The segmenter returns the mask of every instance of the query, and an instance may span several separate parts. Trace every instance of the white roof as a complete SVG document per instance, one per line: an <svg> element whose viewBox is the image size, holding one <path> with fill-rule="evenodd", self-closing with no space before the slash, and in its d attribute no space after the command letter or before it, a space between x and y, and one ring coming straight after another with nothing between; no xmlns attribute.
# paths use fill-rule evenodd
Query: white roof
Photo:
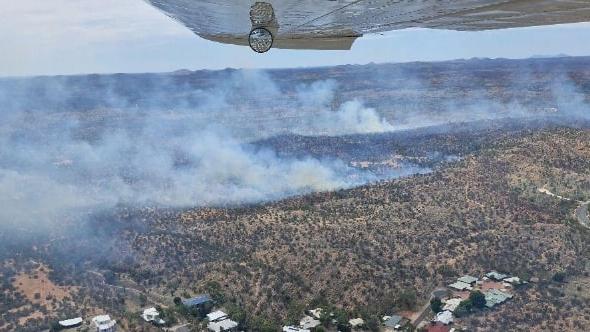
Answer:
<svg viewBox="0 0 590 332"><path fill-rule="evenodd" d="M314 328L322 324L321 323L321 322L309 316L305 316L301 319L300 323L300 327L304 329L309 329Z"/></svg>
<svg viewBox="0 0 590 332"><path fill-rule="evenodd" d="M93 323L97 326L99 330L104 330L109 329L116 325L116 321L111 319L109 315L101 315L97 316L92 319Z"/></svg>
<svg viewBox="0 0 590 332"><path fill-rule="evenodd" d="M208 323L208 325L207 326L209 330L216 332L220 332L232 329L237 327L238 323L229 319L224 319L226 320L217 321Z"/></svg>
<svg viewBox="0 0 590 332"><path fill-rule="evenodd" d="M453 322L454 318L452 313L450 311L446 310L446 311L439 312L436 316L435 321L440 322L446 325L447 325Z"/></svg>
<svg viewBox="0 0 590 332"><path fill-rule="evenodd" d="M58 322L60 325L65 327L77 325L82 323L83 321L84 320L80 317L78 317L76 318L64 320Z"/></svg>
<svg viewBox="0 0 590 332"><path fill-rule="evenodd" d="M364 320L361 318L355 318L350 320L349 319L349 324L353 327L355 327L360 326L364 324Z"/></svg>
<svg viewBox="0 0 590 332"><path fill-rule="evenodd" d="M282 331L285 332L310 332L310 330L308 329L304 329L293 326L283 326Z"/></svg>
<svg viewBox="0 0 590 332"><path fill-rule="evenodd" d="M147 322L154 321L159 324L161 324L165 323L163 320L159 319L159 313L157 309L152 307L153 308L148 308L143 311L142 318Z"/></svg>
<svg viewBox="0 0 590 332"><path fill-rule="evenodd" d="M459 290L470 290L473 288L470 284L459 281L449 285L449 287Z"/></svg>
<svg viewBox="0 0 590 332"><path fill-rule="evenodd" d="M208 321L213 322L223 318L227 317L227 314L220 310L218 310L207 314Z"/></svg>
<svg viewBox="0 0 590 332"><path fill-rule="evenodd" d="M466 275L463 276L457 279L459 282L463 282L469 284L470 284L474 283L478 281L478 278L472 276Z"/></svg>
<svg viewBox="0 0 590 332"><path fill-rule="evenodd" d="M443 306L443 311L446 310L453 312L454 312L462 300L461 298L454 298L452 299L448 299L445 303L444 308Z"/></svg>
<svg viewBox="0 0 590 332"><path fill-rule="evenodd" d="M515 277L511 277L504 279L504 281L513 284L518 285L522 284L526 284L527 282L522 280L518 277L514 276Z"/></svg>
<svg viewBox="0 0 590 332"><path fill-rule="evenodd" d="M144 309L143 313L146 315L159 315L159 313L156 308L152 307L150 308Z"/></svg>
<svg viewBox="0 0 590 332"><path fill-rule="evenodd" d="M313 316L318 319L321 317L322 310L321 308L317 308L315 309L309 310L309 311L312 315Z"/></svg>

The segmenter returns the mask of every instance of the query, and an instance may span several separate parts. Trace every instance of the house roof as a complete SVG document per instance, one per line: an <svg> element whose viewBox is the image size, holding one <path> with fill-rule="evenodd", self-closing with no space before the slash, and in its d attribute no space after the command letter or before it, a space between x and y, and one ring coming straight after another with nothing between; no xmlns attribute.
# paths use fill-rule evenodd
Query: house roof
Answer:
<svg viewBox="0 0 590 332"><path fill-rule="evenodd" d="M208 323L207 328L208 326L208 329L213 331L215 332L219 332L229 330L237 327L238 323L229 319L224 319L226 320L217 321Z"/></svg>
<svg viewBox="0 0 590 332"><path fill-rule="evenodd" d="M317 308L315 309L309 310L309 311L313 317L317 318L318 320L321 316L322 310L322 308Z"/></svg>
<svg viewBox="0 0 590 332"><path fill-rule="evenodd" d="M152 307L150 308L148 308L143 311L143 314L146 315L159 315L159 313L156 308Z"/></svg>
<svg viewBox="0 0 590 332"><path fill-rule="evenodd" d="M83 321L84 320L80 317L78 317L76 318L64 320L58 322L59 324L60 325L64 327L70 327L75 326L82 323Z"/></svg>
<svg viewBox="0 0 590 332"><path fill-rule="evenodd" d="M504 302L508 299L512 298L513 296L512 294L495 289L492 289L487 292L484 293L486 301L486 306L491 308L492 307L496 305Z"/></svg>
<svg viewBox="0 0 590 332"><path fill-rule="evenodd" d="M505 278L504 281L510 283L514 285L519 285L528 283L527 282L522 280L518 277L514 276L514 277Z"/></svg>
<svg viewBox="0 0 590 332"><path fill-rule="evenodd" d="M461 282L463 281L458 281L454 283L449 285L449 287L459 290L471 290L472 288L472 287L469 283Z"/></svg>
<svg viewBox="0 0 590 332"><path fill-rule="evenodd" d="M307 315L303 317L300 322L300 327L304 329L309 329L314 328L322 324L321 323L321 322Z"/></svg>
<svg viewBox="0 0 590 332"><path fill-rule="evenodd" d="M492 271L486 274L487 277L492 279L497 280L499 281L509 277L508 275L500 273L496 271Z"/></svg>
<svg viewBox="0 0 590 332"><path fill-rule="evenodd" d="M99 331L106 330L110 329L111 328L116 325L116 321L111 319L109 315L98 315L100 316L95 316L92 320L92 321L97 327Z"/></svg>
<svg viewBox="0 0 590 332"><path fill-rule="evenodd" d="M399 324L403 318L404 317L402 317L398 315L392 315L384 321L384 325L388 327L392 327L393 328Z"/></svg>
<svg viewBox="0 0 590 332"><path fill-rule="evenodd" d="M211 297L207 294L202 294L195 297L188 299L186 299L182 301L183 305L188 306L195 306L203 304L212 301Z"/></svg>
<svg viewBox="0 0 590 332"><path fill-rule="evenodd" d="M211 321L211 322L219 320L219 319L227 317L227 314L220 310L217 310L206 315L209 321Z"/></svg>
<svg viewBox="0 0 590 332"><path fill-rule="evenodd" d="M468 284L472 284L478 281L478 278L472 276L466 275L463 276L457 279L460 283L461 282Z"/></svg>
<svg viewBox="0 0 590 332"><path fill-rule="evenodd" d="M453 299L448 299L443 307L443 310L447 310L452 312L456 311L455 310L463 299L461 298L451 298Z"/></svg>
<svg viewBox="0 0 590 332"><path fill-rule="evenodd" d="M453 314L449 311L448 310L444 311L437 313L435 320L437 322L447 325L453 322L454 318Z"/></svg>
<svg viewBox="0 0 590 332"><path fill-rule="evenodd" d="M361 318L354 318L349 320L349 324L353 327L360 326L364 324L364 320Z"/></svg>
<svg viewBox="0 0 590 332"><path fill-rule="evenodd" d="M445 325L441 323L435 323L437 324L432 324L427 327L427 332L448 332L450 331L450 327Z"/></svg>

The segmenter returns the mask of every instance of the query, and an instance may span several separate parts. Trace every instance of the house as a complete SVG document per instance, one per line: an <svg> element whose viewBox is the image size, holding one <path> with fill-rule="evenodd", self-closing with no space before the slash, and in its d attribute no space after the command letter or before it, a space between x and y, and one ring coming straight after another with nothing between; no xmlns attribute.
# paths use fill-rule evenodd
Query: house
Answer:
<svg viewBox="0 0 590 332"><path fill-rule="evenodd" d="M238 323L230 319L225 319L216 321L208 323L207 328L211 331L215 332L232 331L237 329L238 325Z"/></svg>
<svg viewBox="0 0 590 332"><path fill-rule="evenodd" d="M461 298L454 298L446 300L442 309L443 311L447 311L454 312L459 305L463 299Z"/></svg>
<svg viewBox="0 0 590 332"><path fill-rule="evenodd" d="M448 326L439 322L437 323L433 322L433 323L426 327L426 331L429 332L450 332L451 328Z"/></svg>
<svg viewBox="0 0 590 332"><path fill-rule="evenodd" d="M300 327L303 329L311 329L321 325L321 322L311 317L306 315L300 321Z"/></svg>
<svg viewBox="0 0 590 332"><path fill-rule="evenodd" d="M292 326L283 326L282 331L285 332L310 332L310 330L308 329L304 329Z"/></svg>
<svg viewBox="0 0 590 332"><path fill-rule="evenodd" d="M116 321L111 319L109 315L100 315L93 318L92 317L92 322L95 327L97 332L116 332Z"/></svg>
<svg viewBox="0 0 590 332"><path fill-rule="evenodd" d="M529 282L521 280L519 277L508 277L510 278L505 278L504 281L511 284L511 285L516 286L527 284Z"/></svg>
<svg viewBox="0 0 590 332"><path fill-rule="evenodd" d="M220 321L228 318L227 315L227 314L220 310L216 310L218 311L214 311L206 315L208 320L211 322Z"/></svg>
<svg viewBox="0 0 590 332"><path fill-rule="evenodd" d="M212 298L207 294L202 294L195 297L188 299L182 300L182 304L187 307L194 307L202 305L206 303L213 302Z"/></svg>
<svg viewBox="0 0 590 332"><path fill-rule="evenodd" d="M403 317L398 315L394 315L390 316L386 316L384 320L384 325L386 330L396 330L400 328L402 324Z"/></svg>
<svg viewBox="0 0 590 332"><path fill-rule="evenodd" d="M484 293L486 301L486 307L491 308L508 300L512 298L514 296L511 294L500 290L494 289L490 289L489 291Z"/></svg>
<svg viewBox="0 0 590 332"><path fill-rule="evenodd" d="M448 325L452 323L454 319L453 313L447 310L437 313L437 314L434 320L435 322L439 322L445 325Z"/></svg>
<svg viewBox="0 0 590 332"><path fill-rule="evenodd" d="M84 320L80 317L75 318L59 321L58 323L62 328L66 329L78 327L82 325L83 321Z"/></svg>
<svg viewBox="0 0 590 332"><path fill-rule="evenodd" d="M504 279L509 277L508 275L500 273L496 271L492 271L488 273L485 276L493 280L497 281L501 281Z"/></svg>
<svg viewBox="0 0 590 332"><path fill-rule="evenodd" d="M322 312L322 308L317 308L315 309L309 310L309 312L311 315L313 317L320 320Z"/></svg>
<svg viewBox="0 0 590 332"><path fill-rule="evenodd" d="M464 282L458 281L454 283L449 285L449 287L459 291L471 290L474 288L469 284Z"/></svg>
<svg viewBox="0 0 590 332"><path fill-rule="evenodd" d="M466 275L457 279L458 282L460 282L471 285L472 287L478 280L478 278L472 276Z"/></svg>
<svg viewBox="0 0 590 332"><path fill-rule="evenodd" d="M216 332L229 331L234 330L238 327L238 323L228 318L228 315L224 312L220 310L216 310L206 315L209 322L207 326L210 331Z"/></svg>
<svg viewBox="0 0 590 332"><path fill-rule="evenodd" d="M151 308L145 309L142 314L141 316L146 322L150 322L158 325L162 325L166 322L160 318L160 314L157 310L156 308L152 307Z"/></svg>
<svg viewBox="0 0 590 332"><path fill-rule="evenodd" d="M365 322L364 321L362 318L354 318L349 320L349 323L352 328L359 328L364 325Z"/></svg>

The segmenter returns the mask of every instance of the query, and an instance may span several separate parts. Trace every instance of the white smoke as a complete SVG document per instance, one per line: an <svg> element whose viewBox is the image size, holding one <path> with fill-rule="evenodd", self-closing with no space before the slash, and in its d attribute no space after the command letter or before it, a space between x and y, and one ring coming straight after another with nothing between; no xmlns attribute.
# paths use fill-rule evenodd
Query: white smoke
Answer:
<svg viewBox="0 0 590 332"><path fill-rule="evenodd" d="M280 98L281 92L265 74L253 71L244 71L211 92L195 91L200 95L208 95L199 108L189 109L179 100L179 109L140 111L112 111L113 116L104 128L100 126L102 120L92 121L94 111L81 110L76 113L37 112L33 114L15 112L1 116L0 138L3 148L0 154L0 225L36 225L61 218L68 212L82 212L100 208L108 209L120 204L136 206L155 205L173 207L187 207L250 203L279 199L287 196L318 191L325 191L354 186L379 179L371 173L359 171L338 160L323 160L309 157L297 158L280 158L273 150L257 148L232 133L236 121L222 111L236 91L251 88L253 81L257 82L256 91L267 97ZM390 127L373 110L363 108L359 101L351 101L335 112L320 108L310 118L311 127L299 126L293 130L311 132L324 132L335 135L354 133L382 131ZM105 96L113 106L125 103L110 88ZM331 99L317 96L312 99L317 108ZM64 92L67 88L54 86L51 90ZM239 109L228 113L239 117ZM160 102L153 96L152 104L156 105ZM257 120L254 112L249 122ZM61 96L50 96L57 100ZM159 98L167 98L163 93Z"/></svg>
<svg viewBox="0 0 590 332"><path fill-rule="evenodd" d="M375 109L366 107L363 104L359 99L344 102L337 110L333 111L330 107L334 101L338 84L332 80L327 80L323 81L317 81L307 85L301 85L297 87L297 97L300 105L304 108L312 108L313 110L309 116L305 118L301 125L292 128L292 132L305 135L322 135L333 136L357 134L380 133L394 130L396 128L382 117Z"/></svg>

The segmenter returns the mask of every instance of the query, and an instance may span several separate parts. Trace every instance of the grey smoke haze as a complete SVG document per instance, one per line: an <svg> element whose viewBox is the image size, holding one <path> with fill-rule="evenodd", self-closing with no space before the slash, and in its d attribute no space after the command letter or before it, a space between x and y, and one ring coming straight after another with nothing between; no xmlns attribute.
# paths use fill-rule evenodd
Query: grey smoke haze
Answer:
<svg viewBox="0 0 590 332"><path fill-rule="evenodd" d="M23 88L9 93L0 89L1 104L7 111L0 113L0 212L0 222L4 225L39 223L63 217L65 213L115 207L119 204L138 206L153 205L180 207L234 204L266 201L303 193L351 187L380 179L376 175L350 167L341 160L310 158L280 158L274 151L255 147L249 141L284 133L332 136L386 132L446 123L505 117L535 117L540 113L510 101L499 102L480 91L469 91L469 103L443 104L440 113L409 112L399 105L390 113L379 108L367 107L361 99L354 98L337 103L338 82L327 80L298 85L293 92L286 92L263 71L246 70L233 73L229 79L205 88L179 87L174 78L164 77L157 82L151 81L141 88L149 92L144 95L122 94L128 84L121 78L89 76L89 80L100 86L100 93L93 94L87 87L56 82L43 89L33 88L28 81L19 81ZM557 76L552 88L555 104L560 114L588 117L587 97L569 79ZM390 172L391 177L425 171L409 167ZM54 109L47 109L35 101L40 93L44 102L53 105ZM426 83L416 80L408 83L415 88Z"/></svg>
<svg viewBox="0 0 590 332"><path fill-rule="evenodd" d="M106 123L93 119L93 112L66 113L38 110L34 112L17 111L27 102L23 100L10 100L12 111L1 114L0 139L0 204L0 219L3 225L36 224L63 217L65 213L112 207L121 204L137 206L154 205L176 207L205 206L257 202L276 199L296 194L350 187L378 179L374 174L357 170L338 160L321 160L313 158L279 158L272 150L255 148L227 128L233 125L223 123L237 112L223 113L232 94L257 82L256 92L279 99L282 92L263 72L243 71L210 91L194 91L194 95L199 97L199 107L193 108L180 99L173 110L137 110L132 114L114 110ZM373 109L364 109L359 102L345 103L336 113L321 110L309 120L318 128L336 134L382 131L388 127ZM118 98L111 87L101 97L112 105L129 107L129 102ZM51 99L69 98L64 95L66 86L54 85L48 93ZM150 97L150 107L156 107L167 96L163 94ZM318 106L324 101L315 98L299 97ZM409 169L399 171L410 173L417 170ZM300 124L294 131L304 130ZM28 95L24 89L23 98Z"/></svg>

